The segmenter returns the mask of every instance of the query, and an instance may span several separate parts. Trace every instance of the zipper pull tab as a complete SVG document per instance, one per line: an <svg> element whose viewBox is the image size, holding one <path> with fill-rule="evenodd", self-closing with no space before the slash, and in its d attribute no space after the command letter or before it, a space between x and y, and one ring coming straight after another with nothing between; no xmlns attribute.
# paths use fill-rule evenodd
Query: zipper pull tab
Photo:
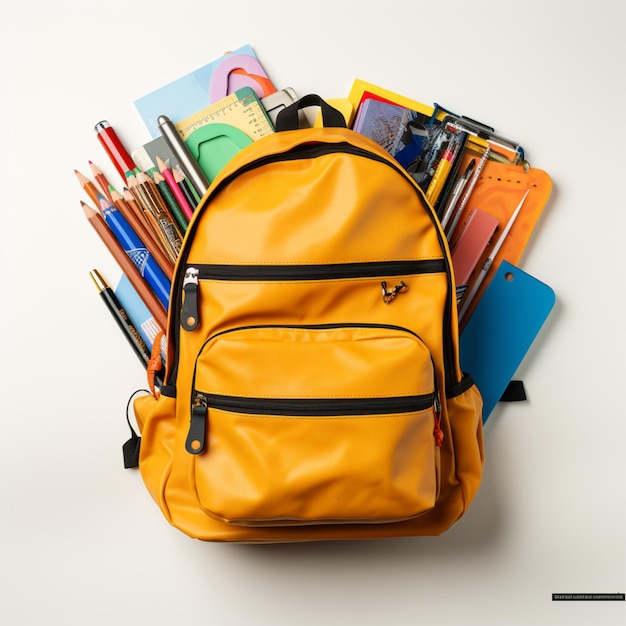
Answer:
<svg viewBox="0 0 626 626"><path fill-rule="evenodd" d="M199 323L198 288L198 280L199 270L190 266L185 273L183 284L184 299L181 312L181 319L180 323L184 330L191 331L195 330Z"/></svg>
<svg viewBox="0 0 626 626"><path fill-rule="evenodd" d="M208 411L206 397L200 393L196 393L194 399L191 411L191 415L190 426L185 446L188 453L196 455L203 452L206 444L207 419Z"/></svg>
<svg viewBox="0 0 626 626"><path fill-rule="evenodd" d="M438 391L436 391L434 401L435 425L433 433L434 438L436 447L441 447L444 438L444 434L441 428L441 415L442 409Z"/></svg>
<svg viewBox="0 0 626 626"><path fill-rule="evenodd" d="M383 297L383 301L386 305L390 303L395 299L398 294L404 293L408 291L408 286L403 280L398 284L390 291L387 290L387 282L383 281L381 284Z"/></svg>

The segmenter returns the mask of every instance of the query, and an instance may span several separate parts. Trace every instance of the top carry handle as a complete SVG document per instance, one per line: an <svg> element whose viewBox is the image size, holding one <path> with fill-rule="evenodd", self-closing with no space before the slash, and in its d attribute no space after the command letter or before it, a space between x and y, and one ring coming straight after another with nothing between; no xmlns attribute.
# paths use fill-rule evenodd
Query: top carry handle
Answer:
<svg viewBox="0 0 626 626"><path fill-rule="evenodd" d="M323 124L324 127L335 127L346 128L346 123L343 114L335 108L331 106L318 95L314 94L308 94L282 110L277 117L275 127L277 131L298 130L300 127L298 114L301 109L313 106L318 106L321 108Z"/></svg>

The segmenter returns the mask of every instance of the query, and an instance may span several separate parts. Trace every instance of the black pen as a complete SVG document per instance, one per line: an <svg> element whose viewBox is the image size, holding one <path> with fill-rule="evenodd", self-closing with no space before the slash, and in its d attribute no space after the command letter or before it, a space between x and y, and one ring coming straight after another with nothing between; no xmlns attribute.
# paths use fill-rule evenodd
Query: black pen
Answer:
<svg viewBox="0 0 626 626"><path fill-rule="evenodd" d="M125 310L117 298L114 292L97 269L90 271L90 275L103 301L144 367L147 369L151 356L150 350L132 323ZM161 384L160 372L155 373L155 379Z"/></svg>

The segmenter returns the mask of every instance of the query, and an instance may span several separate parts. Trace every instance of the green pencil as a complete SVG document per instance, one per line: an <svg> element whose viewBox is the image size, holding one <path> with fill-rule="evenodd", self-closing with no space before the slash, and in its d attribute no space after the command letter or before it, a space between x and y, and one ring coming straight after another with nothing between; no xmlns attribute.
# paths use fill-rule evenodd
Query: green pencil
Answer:
<svg viewBox="0 0 626 626"><path fill-rule="evenodd" d="M172 215L183 234L185 233L188 225L188 222L178 202L174 196L163 176L156 168L152 173L153 179L164 201L170 210Z"/></svg>

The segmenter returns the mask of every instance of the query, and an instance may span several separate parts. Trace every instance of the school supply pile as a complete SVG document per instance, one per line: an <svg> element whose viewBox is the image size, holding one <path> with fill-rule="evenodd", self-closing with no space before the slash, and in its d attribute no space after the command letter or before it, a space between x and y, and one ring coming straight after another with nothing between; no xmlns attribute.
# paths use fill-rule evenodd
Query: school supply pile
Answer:
<svg viewBox="0 0 626 626"><path fill-rule="evenodd" d="M145 484L169 523L190 536L206 540L264 542L441 534L465 512L480 485L483 461L481 385L490 390L488 411L499 398L551 307L548 298L494 384L476 379L464 363L463 348L481 377L490 377L471 338L480 337L491 311L501 306L488 285L500 285L500 264L508 285L524 284L525 296L533 280L515 267L549 194L549 177L525 164L522 147L467 119L409 100L357 80L348 98L326 101L315 95L297 99L292 89L276 90L249 45L210 64L190 82L184 77L136 103L153 138L130 154L107 121L96 125L98 137L124 181L120 193L91 162L94 181L75 171L96 209L81 201L84 212L125 273L115 294L95 269L91 278L148 372L150 391L132 402L141 437L134 431L124 447L125 467L139 466ZM200 75L208 88L191 104L184 85L196 85ZM305 127L302 111L316 105L321 113L312 128Z"/></svg>

